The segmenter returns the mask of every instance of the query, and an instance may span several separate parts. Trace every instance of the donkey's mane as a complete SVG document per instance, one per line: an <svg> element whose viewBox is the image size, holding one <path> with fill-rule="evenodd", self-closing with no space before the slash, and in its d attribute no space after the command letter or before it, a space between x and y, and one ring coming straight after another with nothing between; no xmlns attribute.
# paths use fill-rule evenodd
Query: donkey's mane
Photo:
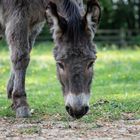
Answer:
<svg viewBox="0 0 140 140"><path fill-rule="evenodd" d="M82 19L80 13L80 12L76 4L70 0L64 0L63 4L64 8L64 10L63 8L65 15L66 13L67 21L67 31L66 33L68 37L70 40L71 41L74 43L78 42L77 41L80 37L82 33L83 23L81 19Z"/></svg>

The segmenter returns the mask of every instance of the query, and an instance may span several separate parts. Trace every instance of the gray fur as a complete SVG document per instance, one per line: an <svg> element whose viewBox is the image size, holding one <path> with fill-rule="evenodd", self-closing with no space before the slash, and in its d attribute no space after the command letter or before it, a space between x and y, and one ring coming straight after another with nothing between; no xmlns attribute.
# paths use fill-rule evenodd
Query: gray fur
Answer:
<svg viewBox="0 0 140 140"><path fill-rule="evenodd" d="M93 40L98 22L100 17L100 10L98 0L89 0L86 14L83 17L78 7L71 1L65 0L64 1L64 12L66 16L67 14L67 18L63 19L57 12L56 8L54 4L51 4L48 13L52 18L54 22L53 33L53 35L55 43L54 56L57 63L57 72L58 78L62 86L63 94L65 98L65 101L66 109L71 116L77 118L79 118L86 114L89 108L88 102L90 94L90 88L92 81L93 73L94 75L93 69L94 63L96 59L96 48L94 42L93 44Z"/></svg>
<svg viewBox="0 0 140 140"><path fill-rule="evenodd" d="M34 44L35 40L37 36L40 32L44 25L46 21L46 8L50 0L0 0L0 37L5 36L8 44L11 56L11 75L7 85L7 93L9 98L12 98L13 103L12 107L16 112L16 117L26 117L30 116L28 104L26 99L25 82L25 77L27 68L29 64L30 58L30 53ZM55 20L59 22L55 22L55 26L53 29L53 35L56 46L54 50L54 55L57 62L63 60L63 63L68 64L66 68L68 74L66 75L61 74L61 71L57 63L57 70L58 76L63 88L64 96L69 92L77 95L81 93L89 94L90 90L90 86L92 79L93 72L91 68L88 76L85 77L84 69L85 69L90 61L95 61L96 57L95 45L91 42L92 36L92 32L88 26L86 26L87 21L83 21L87 18L83 18L83 5L80 4L81 0L75 1L79 4L75 4L73 0L51 0L57 4L57 8L52 8L50 12L53 12L50 17ZM98 0L90 0L95 2ZM59 13L61 16L61 18L59 18ZM76 6L82 6L79 8ZM82 112L83 115L86 114ZM64 29L64 25L66 25Z"/></svg>

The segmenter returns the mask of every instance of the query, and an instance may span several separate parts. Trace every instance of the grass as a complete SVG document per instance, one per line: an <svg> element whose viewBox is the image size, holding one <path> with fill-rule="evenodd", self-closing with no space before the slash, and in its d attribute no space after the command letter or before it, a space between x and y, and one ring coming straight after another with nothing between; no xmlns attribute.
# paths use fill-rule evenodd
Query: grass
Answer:
<svg viewBox="0 0 140 140"><path fill-rule="evenodd" d="M132 114L133 118L137 119L140 118L140 49L131 50L126 48L121 50L115 49L109 49L109 47L106 49L98 49L98 58L95 65L95 76L94 81L92 85L92 94L90 102L90 106L91 106L89 114L82 118L81 120L86 122L90 122L99 119L112 120L121 119L125 119L126 114ZM31 60L30 65L28 69L26 83L26 88L28 96L28 101L31 107L34 111L33 117L48 118L66 121L67 117L66 112L64 106L64 102L61 91L61 88L56 76L56 71L55 62L52 54L53 46L52 42L44 44L36 45L33 50L31 54ZM6 97L6 85L9 75L10 67L8 46L7 48L3 42L0 46L0 108L0 117L14 117L15 115L9 107L11 103Z"/></svg>

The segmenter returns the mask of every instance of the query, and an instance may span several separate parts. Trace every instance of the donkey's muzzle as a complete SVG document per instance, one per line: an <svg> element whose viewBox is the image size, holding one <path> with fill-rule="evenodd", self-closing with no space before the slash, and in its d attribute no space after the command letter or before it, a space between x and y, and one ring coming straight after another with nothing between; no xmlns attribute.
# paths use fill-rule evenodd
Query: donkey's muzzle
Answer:
<svg viewBox="0 0 140 140"><path fill-rule="evenodd" d="M74 118L78 119L82 117L88 112L89 108L89 106L82 106L80 109L78 108L79 109L73 108L70 106L66 106L66 111L67 109L68 114Z"/></svg>

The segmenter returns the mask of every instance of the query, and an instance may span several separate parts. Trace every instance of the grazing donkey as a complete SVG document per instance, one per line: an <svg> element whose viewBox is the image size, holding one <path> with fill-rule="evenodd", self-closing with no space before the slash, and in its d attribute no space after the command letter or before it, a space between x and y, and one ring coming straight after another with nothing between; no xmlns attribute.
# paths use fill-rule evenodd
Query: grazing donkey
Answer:
<svg viewBox="0 0 140 140"><path fill-rule="evenodd" d="M84 15L80 13L78 6L74 1L70 0L58 0L54 1L44 0L0 0L0 36L3 36L4 32L8 43L11 54L11 64L12 62L11 75L7 87L8 98L12 99L12 107L16 112L16 117L28 117L30 114L29 107L26 99L25 84L25 80L26 70L28 66L30 58L30 52L34 43L36 37L40 32L46 20L46 17L52 19L53 25L52 29L54 41L55 42L54 55L56 62L57 70L57 74L62 87L67 112L74 118L79 118L86 114L89 109L90 86L92 81L93 73L93 65L95 61L96 57L96 53L95 46L92 41L94 37L96 29L100 16L100 8L98 0L88 0L87 9Z"/></svg>

